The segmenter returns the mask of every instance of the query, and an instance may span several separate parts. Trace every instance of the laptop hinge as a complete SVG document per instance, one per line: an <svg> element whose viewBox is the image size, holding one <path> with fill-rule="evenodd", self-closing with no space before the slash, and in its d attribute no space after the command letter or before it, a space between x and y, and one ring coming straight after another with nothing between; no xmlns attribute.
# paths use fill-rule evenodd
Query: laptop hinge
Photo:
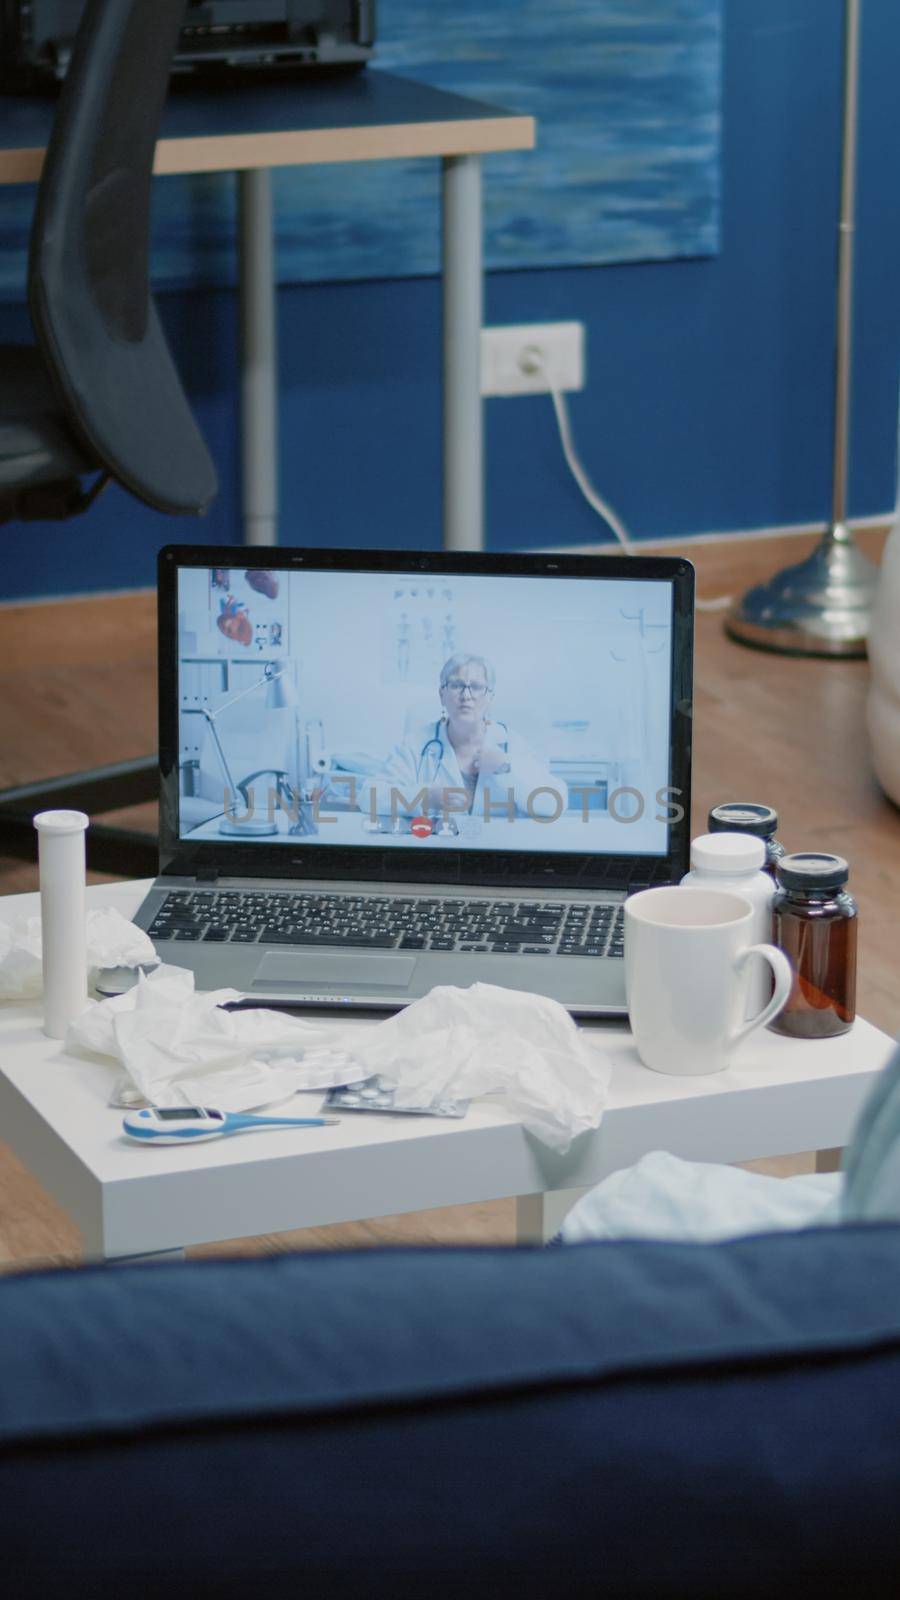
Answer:
<svg viewBox="0 0 900 1600"><path fill-rule="evenodd" d="M219 872L217 868L213 867L204 867L198 869L194 875L196 883L214 883L218 880Z"/></svg>

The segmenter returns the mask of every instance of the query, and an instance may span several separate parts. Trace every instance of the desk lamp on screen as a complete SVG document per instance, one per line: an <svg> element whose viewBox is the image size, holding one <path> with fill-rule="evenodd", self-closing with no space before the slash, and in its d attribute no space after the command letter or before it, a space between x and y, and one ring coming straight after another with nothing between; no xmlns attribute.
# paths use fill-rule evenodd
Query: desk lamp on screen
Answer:
<svg viewBox="0 0 900 1600"><path fill-rule="evenodd" d="M276 835L278 831L273 805L268 802L263 816L256 816L253 794L253 784L264 776L274 780L274 793L290 800L290 774L283 769L275 767L259 769L236 781L217 724L232 707L265 686L264 708L266 712L291 708L296 704L292 664L287 663L277 670L270 662L261 677L229 698L214 710L207 705L198 708L198 713L204 717L224 776L226 791L224 811L218 830L224 836L260 837ZM242 801L245 809L242 815L239 809Z"/></svg>

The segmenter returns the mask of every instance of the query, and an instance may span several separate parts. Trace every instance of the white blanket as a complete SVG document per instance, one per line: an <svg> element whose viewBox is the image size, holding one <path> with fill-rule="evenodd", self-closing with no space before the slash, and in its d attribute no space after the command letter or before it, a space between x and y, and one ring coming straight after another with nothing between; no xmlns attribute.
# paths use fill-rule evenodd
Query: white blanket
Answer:
<svg viewBox="0 0 900 1600"><path fill-rule="evenodd" d="M612 1174L583 1196L566 1218L560 1236L565 1244L597 1239L638 1237L701 1242L761 1232L862 1221L900 1221L900 1050L877 1079L863 1107L848 1146L841 1173L796 1176L780 1179L717 1164L684 1161L664 1151L651 1152L631 1167Z"/></svg>

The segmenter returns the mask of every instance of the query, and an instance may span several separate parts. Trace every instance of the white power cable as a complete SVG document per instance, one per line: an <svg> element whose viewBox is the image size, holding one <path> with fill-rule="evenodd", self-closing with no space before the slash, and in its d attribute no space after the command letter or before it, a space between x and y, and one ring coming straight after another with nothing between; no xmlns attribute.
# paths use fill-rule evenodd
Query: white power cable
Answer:
<svg viewBox="0 0 900 1600"><path fill-rule="evenodd" d="M552 385L550 391L565 460L581 492L589 505L607 524L624 550L632 556L635 552L633 542L623 523L614 510L593 487L578 457L572 437L567 405L564 394Z"/></svg>
<svg viewBox="0 0 900 1600"><path fill-rule="evenodd" d="M625 552L630 555L636 554L637 547L621 519L610 505L593 486L579 457L573 440L567 404L564 393L553 385L546 374L565 460L580 491L587 502L600 518L606 523ZM725 595L706 599L696 598L695 604L697 611L712 611L723 610L732 604L733 596ZM527 359L523 363L523 369L531 373L545 372L543 353L538 347L530 347L526 353Z"/></svg>

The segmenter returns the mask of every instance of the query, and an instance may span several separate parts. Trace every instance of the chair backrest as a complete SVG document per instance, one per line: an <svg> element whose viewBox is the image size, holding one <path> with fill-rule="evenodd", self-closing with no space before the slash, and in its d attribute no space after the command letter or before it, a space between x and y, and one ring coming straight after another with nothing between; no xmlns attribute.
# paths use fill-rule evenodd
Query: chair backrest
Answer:
<svg viewBox="0 0 900 1600"><path fill-rule="evenodd" d="M216 474L177 373L149 291L149 216L154 150L185 0L87 0L47 151L32 230L29 272L29 300L36 338L75 431L112 476L155 509L173 513L203 512L217 493Z"/></svg>

